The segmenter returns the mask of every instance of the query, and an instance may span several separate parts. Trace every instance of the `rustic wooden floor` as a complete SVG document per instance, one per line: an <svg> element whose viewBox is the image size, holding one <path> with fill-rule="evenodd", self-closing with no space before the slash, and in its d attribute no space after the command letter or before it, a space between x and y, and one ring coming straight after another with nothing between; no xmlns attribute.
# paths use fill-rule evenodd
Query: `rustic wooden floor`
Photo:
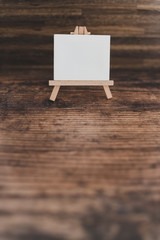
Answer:
<svg viewBox="0 0 160 240"><path fill-rule="evenodd" d="M24 239L116 239L159 239L160 233L160 152L159 144L160 136L160 106L159 99L160 95L159 80L160 75L154 73L154 84L152 84L152 73L142 72L130 72L126 75L120 71L115 73L115 85L112 89L113 99L107 101L102 88L98 87L66 87L62 88L55 103L48 101L51 90L47 85L47 78L45 84L31 81L30 85L25 79L32 79L35 73L45 77L45 70L36 70L5 77L1 76L1 80L5 79L5 83L1 84L0 92L1 100L0 121L1 119L0 148L0 239Z"/></svg>
<svg viewBox="0 0 160 240"><path fill-rule="evenodd" d="M160 17L159 13L160 5L159 0L136 0L126 1L96 0L92 1L74 0L58 0L36 1L0 0L0 128L0 240L127 240L160 240L160 234L160 66ZM55 103L48 101L52 90L48 85L48 80L52 78L52 33L68 33L73 30L76 24L84 24L88 26L88 30L95 34L112 34L111 61L111 79L115 79L115 86L111 88L114 99L106 101L103 87L62 87Z"/></svg>

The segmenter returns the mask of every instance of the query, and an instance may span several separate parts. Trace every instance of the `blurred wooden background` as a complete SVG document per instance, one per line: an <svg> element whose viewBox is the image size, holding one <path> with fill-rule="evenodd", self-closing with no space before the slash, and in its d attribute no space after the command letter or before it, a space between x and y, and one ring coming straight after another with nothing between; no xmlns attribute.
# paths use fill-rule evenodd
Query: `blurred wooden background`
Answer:
<svg viewBox="0 0 160 240"><path fill-rule="evenodd" d="M107 240L160 240L160 235L160 97L160 0L154 0L38 0L0 0L0 239L5 240ZM99 87L66 87L62 88L55 103L49 101L51 89L48 85L48 80L52 78L53 34L64 33L68 34L77 25L86 25L91 34L108 34L112 35L111 56L111 78L115 80L115 85L112 89L113 99L109 101L106 100L103 89Z"/></svg>
<svg viewBox="0 0 160 240"><path fill-rule="evenodd" d="M74 29L75 25L86 25L93 34L110 34L112 37L111 63L112 69L123 69L146 70L150 69L159 70L160 66L160 48L159 44L160 40L160 5L159 0L121 0L95 0L89 1L80 0L76 1L70 0L53 0L41 1L43 0L34 1L0 0L0 45L1 69L30 68L47 68L51 73L52 69L52 35L56 33L62 33L67 34Z"/></svg>

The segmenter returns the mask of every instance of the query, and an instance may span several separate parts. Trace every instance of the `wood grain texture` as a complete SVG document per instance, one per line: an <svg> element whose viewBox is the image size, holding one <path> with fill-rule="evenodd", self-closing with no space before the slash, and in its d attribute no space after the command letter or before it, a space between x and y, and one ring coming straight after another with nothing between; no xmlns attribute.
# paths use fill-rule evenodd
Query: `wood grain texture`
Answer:
<svg viewBox="0 0 160 240"><path fill-rule="evenodd" d="M102 87L62 87L55 103L49 101L50 89L46 83L33 81L37 75L46 77L48 71L44 69L40 70L30 70L16 71L15 76L0 76L2 82L0 90L1 102L0 117L0 238L5 240L38 239L55 240L72 239L111 239L115 240L124 239L159 239L160 233L160 149L159 145L160 135L160 102L159 73L141 72L132 72L116 71L115 80L116 84L112 89L113 96L112 100L107 101Z"/></svg>
<svg viewBox="0 0 160 240"><path fill-rule="evenodd" d="M143 69L145 70L149 68L156 69L160 69L160 23L160 16L159 12L160 6L159 0L148 1L146 0L125 0L121 1L101 0L88 1L80 0L67 0L63 1L51 0L44 1L40 0L28 1L8 0L4 1L0 0L0 47L1 69L13 69L17 66L23 68L45 68L52 69L52 35L58 33L69 33L74 30L75 25L85 25L92 34L109 34L112 36L111 55L111 69Z"/></svg>
<svg viewBox="0 0 160 240"><path fill-rule="evenodd" d="M0 240L42 240L149 240L160 240L160 230L160 93L160 43L159 10L160 5L158 0L121 0L86 0L56 0L36 1L0 0L0 170ZM111 79L115 79L115 85L112 89L113 97L110 101L106 101L105 93L102 87L62 87L55 103L48 101L52 90L48 85L48 80L52 78L52 33L68 33L74 30L75 25L86 25L88 30L95 34L112 34L111 63Z"/></svg>

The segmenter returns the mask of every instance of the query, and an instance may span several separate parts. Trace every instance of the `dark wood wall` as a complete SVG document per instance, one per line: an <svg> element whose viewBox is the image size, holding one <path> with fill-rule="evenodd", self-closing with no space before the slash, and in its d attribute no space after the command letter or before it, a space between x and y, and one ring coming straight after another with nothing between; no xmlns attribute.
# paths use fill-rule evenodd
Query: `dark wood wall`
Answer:
<svg viewBox="0 0 160 240"><path fill-rule="evenodd" d="M126 71L133 70L138 71L151 69L159 72L160 64L160 0L69 0L0 0L0 65L1 71L8 71L24 69L44 69L47 79L52 73L52 35L56 33L68 33L74 29L75 25L86 25L93 34L110 34L112 37L111 58L112 77L117 69L121 69ZM35 79L42 76L34 74Z"/></svg>

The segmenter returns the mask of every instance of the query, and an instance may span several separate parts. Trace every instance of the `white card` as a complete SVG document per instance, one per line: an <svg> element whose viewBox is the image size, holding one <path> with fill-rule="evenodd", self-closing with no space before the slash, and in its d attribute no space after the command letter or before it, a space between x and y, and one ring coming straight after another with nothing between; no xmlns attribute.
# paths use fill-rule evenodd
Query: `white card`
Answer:
<svg viewBox="0 0 160 240"><path fill-rule="evenodd" d="M73 35L55 34L54 37L54 80L109 80L110 70L110 35Z"/></svg>

